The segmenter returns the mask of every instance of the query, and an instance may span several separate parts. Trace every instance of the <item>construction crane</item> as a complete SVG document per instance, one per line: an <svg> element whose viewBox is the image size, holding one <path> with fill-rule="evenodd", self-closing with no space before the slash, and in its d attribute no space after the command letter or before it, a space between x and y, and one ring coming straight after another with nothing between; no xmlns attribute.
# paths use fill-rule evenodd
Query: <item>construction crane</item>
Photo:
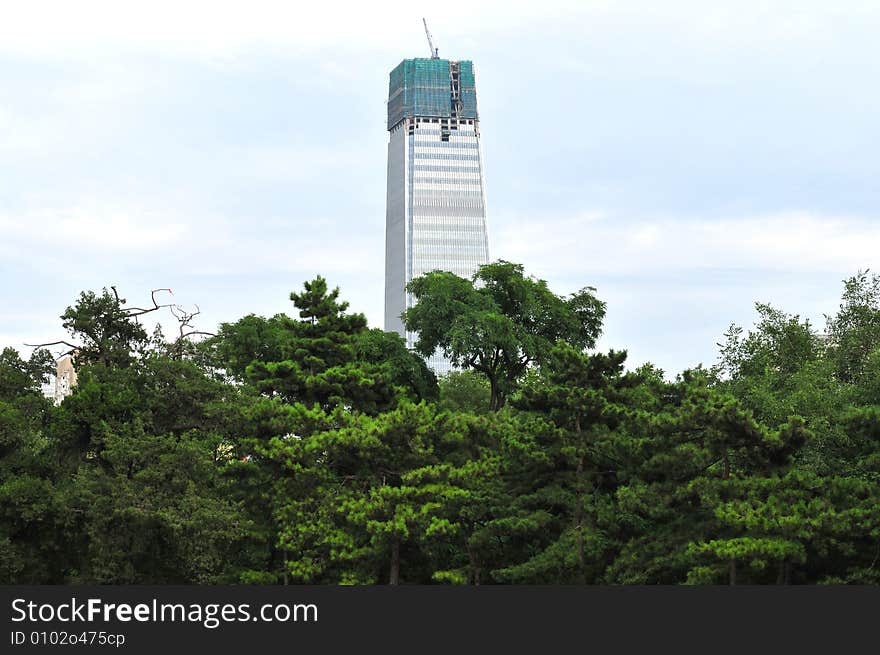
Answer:
<svg viewBox="0 0 880 655"><path fill-rule="evenodd" d="M431 34L428 28L425 17L423 21L425 31L429 45L430 50L432 59L439 59L438 49L434 47L432 40Z"/></svg>

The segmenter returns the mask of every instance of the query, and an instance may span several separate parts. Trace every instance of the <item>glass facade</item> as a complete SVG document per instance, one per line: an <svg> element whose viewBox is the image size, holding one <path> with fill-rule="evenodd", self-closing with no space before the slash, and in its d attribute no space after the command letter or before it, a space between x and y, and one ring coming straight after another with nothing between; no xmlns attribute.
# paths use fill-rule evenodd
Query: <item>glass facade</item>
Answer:
<svg viewBox="0 0 880 655"><path fill-rule="evenodd" d="M484 184L473 68L470 61L455 62L441 59L415 59L402 62L390 75L388 114L389 130L386 225L385 330L397 332L406 338L408 347L413 347L415 335L405 332L400 316L405 309L412 306L412 298L404 289L410 280L430 271L441 270L469 278L489 259ZM427 361L436 374L450 371L450 363L436 354Z"/></svg>

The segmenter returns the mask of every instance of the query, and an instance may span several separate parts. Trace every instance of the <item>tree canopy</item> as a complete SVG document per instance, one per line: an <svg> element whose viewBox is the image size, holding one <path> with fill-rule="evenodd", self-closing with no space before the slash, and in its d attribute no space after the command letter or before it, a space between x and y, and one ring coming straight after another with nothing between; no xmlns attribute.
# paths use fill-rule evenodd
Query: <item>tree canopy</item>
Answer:
<svg viewBox="0 0 880 655"><path fill-rule="evenodd" d="M490 410L499 410L530 366L540 362L553 345L561 340L579 348L593 347L600 333L606 305L593 294L594 289L587 287L566 297L552 293L545 281L526 276L521 265L502 261L480 267L471 281L447 272L437 271L415 279L408 286L417 303L403 314L406 329L418 333L415 349L426 357L439 349L456 367L474 370L486 376L490 389Z"/></svg>
<svg viewBox="0 0 880 655"><path fill-rule="evenodd" d="M864 272L845 280L839 309L827 316L823 333L802 317L759 302L753 328L732 325L722 339L717 363L668 377L650 364L627 368L627 352L596 350L606 307L591 287L560 296L518 265L502 261L482 267L472 280L437 271L412 281L415 304L405 315L407 328L418 333L417 352L409 352L402 337L371 328L320 275L290 295L293 315L248 316L220 325L214 335L182 329L173 341L145 329L143 314L163 306L131 307L115 291L83 292L60 318L79 378L71 394L57 406L40 392L54 363L47 350L37 348L27 360L11 348L0 353L0 583L263 584L876 584L880 582L880 278ZM439 350L459 368L437 380L423 359Z"/></svg>

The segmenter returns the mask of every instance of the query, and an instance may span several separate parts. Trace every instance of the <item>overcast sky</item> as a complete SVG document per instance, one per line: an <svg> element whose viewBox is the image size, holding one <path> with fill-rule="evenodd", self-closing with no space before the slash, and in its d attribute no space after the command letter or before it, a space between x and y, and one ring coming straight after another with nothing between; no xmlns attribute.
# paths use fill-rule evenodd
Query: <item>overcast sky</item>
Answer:
<svg viewBox="0 0 880 655"><path fill-rule="evenodd" d="M628 348L631 366L650 360L670 373L716 359L717 343L730 321L751 325L755 300L823 322L822 315L837 308L843 277L880 265L880 50L880 5L874 1L580 1L492 2L423 5L441 57L474 60L485 160L491 257L518 261L560 293L594 285L609 307L602 347ZM223 2L28 2L0 4L0 347L63 337L58 316L80 291L115 284L131 302L146 303L151 287L172 287L178 303L201 305L201 330L252 312L265 315L291 310L289 292L320 272L376 327L382 324L386 152L385 105L389 72L402 58L428 56L419 7L410 2L359 3Z"/></svg>

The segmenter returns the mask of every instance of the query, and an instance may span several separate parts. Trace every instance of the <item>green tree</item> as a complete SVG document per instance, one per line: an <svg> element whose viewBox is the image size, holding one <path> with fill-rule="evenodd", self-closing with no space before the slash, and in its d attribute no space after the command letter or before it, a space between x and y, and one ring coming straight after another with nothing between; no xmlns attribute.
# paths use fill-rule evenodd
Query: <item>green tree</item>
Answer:
<svg viewBox="0 0 880 655"><path fill-rule="evenodd" d="M290 555L287 568L295 580L312 582L373 583L383 579L397 585L408 573L418 581L426 575L418 573L425 565L420 545L433 515L440 507L437 486L420 484L417 471L442 461L444 453L454 446L460 437L449 417L437 414L434 405L402 403L399 407L375 417L362 414L321 418L327 428L332 423L343 423L336 429L314 430L308 435L273 439L269 456L282 463L288 474L288 493L279 497L277 515L282 527L281 542Z"/></svg>
<svg viewBox="0 0 880 655"><path fill-rule="evenodd" d="M422 400L435 400L438 395L438 383L435 374L429 369L424 360L407 349L404 339L398 334L377 329L368 329L359 333L354 340L354 354L356 361L380 368L384 371L390 383L400 390L401 395L415 402Z"/></svg>
<svg viewBox="0 0 880 655"><path fill-rule="evenodd" d="M844 291L838 312L833 316L827 316L826 330L828 334L830 357L835 366L838 378L843 382L856 383L863 381L871 358L880 350L880 276L864 271L844 281Z"/></svg>
<svg viewBox="0 0 880 655"><path fill-rule="evenodd" d="M40 394L40 385L44 382L52 360L46 351L37 350L27 362L11 347L0 352L0 584L34 584L63 582L67 554L62 531L65 515L56 482L60 479L57 460L47 428L51 421L52 405Z"/></svg>
<svg viewBox="0 0 880 655"><path fill-rule="evenodd" d="M450 371L439 380L439 402L447 410L456 412L483 413L487 411L490 406L490 390L488 382L483 375L472 370L465 370L461 371Z"/></svg>
<svg viewBox="0 0 880 655"><path fill-rule="evenodd" d="M490 389L490 409L496 411L501 408L531 364L538 362L559 339L579 348L592 347L600 333L606 305L594 296L592 288L585 288L565 298L552 293L544 281L525 276L521 265L501 261L482 266L471 281L447 272L432 272L413 280L408 287L417 303L404 313L406 329L419 333L415 349L425 357L439 350L458 367L477 371L487 378Z"/></svg>
<svg viewBox="0 0 880 655"><path fill-rule="evenodd" d="M752 412L757 420L767 425L781 425L793 417L799 417L813 436L797 455L801 464L821 473L830 473L840 464L838 451L849 439L839 418L851 400L851 392L838 378L822 338L813 328L809 321L780 311L759 302L756 306L758 314L756 325L745 334L742 328L732 324L720 349L720 364L713 370L720 376L719 387L735 396L744 407Z"/></svg>
<svg viewBox="0 0 880 655"><path fill-rule="evenodd" d="M45 433L59 452L64 473L58 492L66 517L64 531L71 558L66 573L68 581L99 583L181 583L233 581L238 563L232 555L248 536L249 522L242 506L229 494L229 484L220 473L233 453L236 441L225 408L241 398L240 389L210 377L193 360L170 355L170 349L148 337L138 320L142 310L123 308L124 300L105 292L101 295L83 293L76 305L65 312L64 319L74 341L83 344L76 350L77 386L54 413Z"/></svg>
<svg viewBox="0 0 880 655"><path fill-rule="evenodd" d="M543 580L585 583L596 580L603 573L608 539L598 528L598 517L608 496L617 487L615 449L627 439L625 423L627 408L624 403L626 389L638 383L638 376L622 373L626 352L587 355L561 341L550 352L538 371L528 379L514 403L517 407L534 412L548 422L543 445L546 458L538 468L528 468L525 482L532 485L511 504L522 514L523 510L544 514L544 520L534 520L543 541L528 560L499 572L503 579L537 582Z"/></svg>
<svg viewBox="0 0 880 655"><path fill-rule="evenodd" d="M401 394L415 400L436 397L436 380L420 358L408 352L399 336L367 329L365 316L359 313L347 314L348 302L340 301L338 288L330 290L325 279L319 276L314 280L305 283L302 293L292 293L291 298L300 315L298 321L280 313L269 319L250 315L233 324L222 324L217 336L203 343L202 351L207 363L218 371L240 381L246 381L265 395L278 397L289 403L317 404L327 411L340 404L373 414L393 407Z"/></svg>
<svg viewBox="0 0 880 655"><path fill-rule="evenodd" d="M441 350L462 368L437 381L418 354L409 352L400 336L372 329L319 276L291 295L298 318L246 316L198 344L147 333L140 318L164 306L130 307L113 292L83 293L61 318L75 350L78 384L58 407L42 396L41 387L55 363L45 350L26 360L10 348L0 353L0 583L442 583L880 584L876 559L880 540L880 280L863 272L845 282L841 306L820 336L809 321L760 303L752 329L730 326L716 367L688 369L671 382L650 363L626 373L624 352L592 353L605 309L588 288L568 297L557 296L514 264L499 262L482 268L472 281L437 271L412 282L417 304L406 315L408 327L418 332L421 356Z"/></svg>
<svg viewBox="0 0 880 655"><path fill-rule="evenodd" d="M76 360L80 365L99 363L107 366L120 367L130 365L137 356L144 353L149 343L149 337L143 326L131 318L133 313L124 307L125 300L109 293L105 287L100 295L91 291L83 292L75 305L67 308L61 317L63 326L79 344L75 346ZM136 310L142 312L147 310Z"/></svg>
<svg viewBox="0 0 880 655"><path fill-rule="evenodd" d="M676 383L666 385L659 408L640 416L641 428L633 428L634 439L620 474L623 483L615 493L615 511L607 524L622 545L606 573L606 581L618 583L681 583L701 575L701 582L742 581L740 556L714 560L708 571L698 557L695 545L739 537L736 531L725 527L716 514L720 504L743 496L745 483L752 479L771 477L789 462L791 456L807 437L799 421L773 430L759 423L734 397L713 387L711 376L698 369L684 373Z"/></svg>

